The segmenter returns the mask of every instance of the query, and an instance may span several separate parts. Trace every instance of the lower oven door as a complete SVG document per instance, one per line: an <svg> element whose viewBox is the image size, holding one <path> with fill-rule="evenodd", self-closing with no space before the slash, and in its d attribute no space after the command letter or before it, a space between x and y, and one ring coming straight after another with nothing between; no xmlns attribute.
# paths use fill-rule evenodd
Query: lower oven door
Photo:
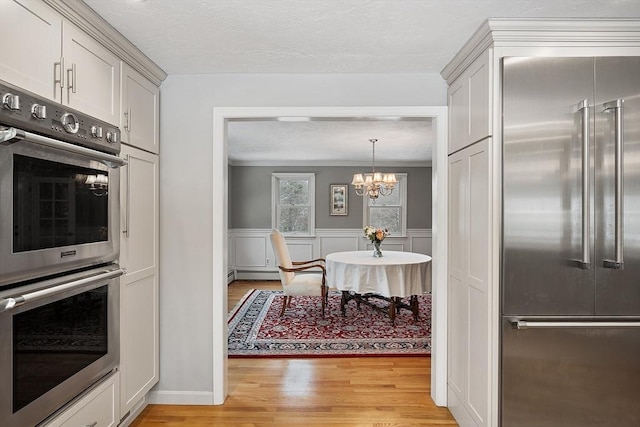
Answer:
<svg viewBox="0 0 640 427"><path fill-rule="evenodd" d="M117 259L119 248L119 173L124 161L116 156L13 128L0 129L0 219L0 279L0 288L35 279L72 270L80 267L108 263Z"/></svg>
<svg viewBox="0 0 640 427"><path fill-rule="evenodd" d="M19 427L36 425L70 402L97 381L116 368L119 362L119 278L124 272L115 264L110 266L12 290L14 296L8 296L6 291L0 294L0 408L0 418L2 427Z"/></svg>

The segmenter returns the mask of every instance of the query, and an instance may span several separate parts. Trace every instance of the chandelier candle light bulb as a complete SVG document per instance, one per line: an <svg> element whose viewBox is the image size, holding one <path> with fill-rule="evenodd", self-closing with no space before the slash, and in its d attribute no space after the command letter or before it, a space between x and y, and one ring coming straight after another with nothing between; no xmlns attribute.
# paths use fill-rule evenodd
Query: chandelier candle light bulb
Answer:
<svg viewBox="0 0 640 427"><path fill-rule="evenodd" d="M356 194L360 196L368 195L374 202L381 195L386 196L391 194L397 182L397 180L394 173L385 173L385 174L375 171L375 144L378 139L369 139L373 146L372 167L372 173L354 174L353 179L351 184L354 186Z"/></svg>

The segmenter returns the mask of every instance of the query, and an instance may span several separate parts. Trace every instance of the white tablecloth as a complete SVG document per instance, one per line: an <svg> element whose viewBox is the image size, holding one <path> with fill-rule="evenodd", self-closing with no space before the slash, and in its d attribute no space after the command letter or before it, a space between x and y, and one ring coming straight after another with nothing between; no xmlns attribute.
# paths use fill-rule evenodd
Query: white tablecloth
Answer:
<svg viewBox="0 0 640 427"><path fill-rule="evenodd" d="M383 257L373 257L373 251L357 251L332 253L326 256L327 282L329 286L344 291L350 291L360 294L373 293L387 297L405 297L413 295L420 295L431 290L431 257L426 255L408 252L390 251L383 250Z"/></svg>

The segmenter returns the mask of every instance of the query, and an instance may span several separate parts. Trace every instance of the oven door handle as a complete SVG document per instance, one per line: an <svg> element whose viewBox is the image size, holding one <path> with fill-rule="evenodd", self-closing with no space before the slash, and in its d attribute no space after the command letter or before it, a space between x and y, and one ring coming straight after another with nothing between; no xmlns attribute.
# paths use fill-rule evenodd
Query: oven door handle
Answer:
<svg viewBox="0 0 640 427"><path fill-rule="evenodd" d="M16 128L8 128L0 131L0 144L8 144L23 140L27 142L36 143L50 148L63 150L89 157L93 160L99 161L112 168L117 168L125 165L125 160L117 156L61 141L52 138L46 137Z"/></svg>
<svg viewBox="0 0 640 427"><path fill-rule="evenodd" d="M0 313L7 311L31 301L37 300L51 295L79 287L94 282L108 280L119 277L125 274L125 270L121 268L118 269L77 280L48 288L32 292L16 297L0 300Z"/></svg>

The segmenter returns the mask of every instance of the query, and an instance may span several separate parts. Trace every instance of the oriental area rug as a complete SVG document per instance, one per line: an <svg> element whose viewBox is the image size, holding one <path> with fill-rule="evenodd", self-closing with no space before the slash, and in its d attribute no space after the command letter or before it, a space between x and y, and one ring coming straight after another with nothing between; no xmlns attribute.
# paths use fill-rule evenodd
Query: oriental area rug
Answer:
<svg viewBox="0 0 640 427"><path fill-rule="evenodd" d="M431 294L419 295L419 316L416 321L409 310L402 309L395 317L395 327L387 314L363 304L358 309L355 301L350 301L344 317L340 309L341 293L331 290L324 319L321 315L320 297L294 296L284 315L280 317L283 296L282 291L250 290L228 315L228 357L339 357L429 355L431 338ZM386 301L373 300L382 307L386 306Z"/></svg>

